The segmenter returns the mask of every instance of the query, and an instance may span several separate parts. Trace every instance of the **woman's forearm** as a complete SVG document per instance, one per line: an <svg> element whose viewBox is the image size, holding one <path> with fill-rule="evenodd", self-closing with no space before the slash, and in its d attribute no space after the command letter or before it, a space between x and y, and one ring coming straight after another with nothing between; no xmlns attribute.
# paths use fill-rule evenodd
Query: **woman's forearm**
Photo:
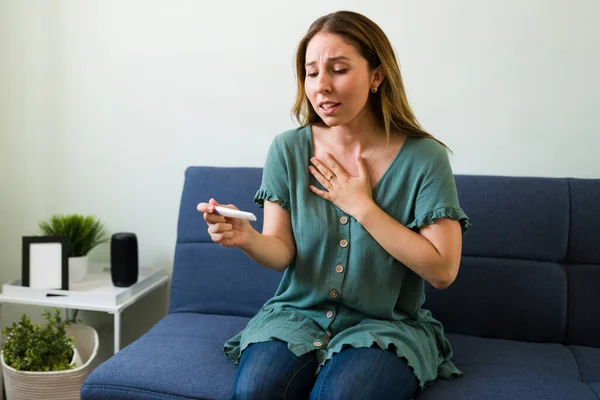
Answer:
<svg viewBox="0 0 600 400"><path fill-rule="evenodd" d="M396 259L437 288L442 289L450 285L456 277L458 267L452 259L441 254L432 243L420 234L413 231L397 221L386 213L374 203L365 208L362 213L355 218L386 251Z"/></svg>
<svg viewBox="0 0 600 400"><path fill-rule="evenodd" d="M253 230L248 239L248 243L240 248L254 261L258 264L263 266L280 272L286 269L291 263L295 256L295 245L287 243L283 240L275 236L266 235Z"/></svg>

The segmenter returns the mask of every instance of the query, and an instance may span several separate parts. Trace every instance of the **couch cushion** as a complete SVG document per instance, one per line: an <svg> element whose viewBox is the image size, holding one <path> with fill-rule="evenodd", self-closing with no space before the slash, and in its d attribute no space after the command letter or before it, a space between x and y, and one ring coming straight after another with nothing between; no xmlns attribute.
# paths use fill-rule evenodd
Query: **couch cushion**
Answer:
<svg viewBox="0 0 600 400"><path fill-rule="evenodd" d="M591 400L598 400L589 386L581 382L578 366L570 351L564 346L557 344L528 343L496 339L480 338L466 335L446 334L455 352L454 361L465 374L450 381L440 380L424 390L416 399L421 400L437 399L452 400L495 400L499 399L524 400L562 400L566 399Z"/></svg>
<svg viewBox="0 0 600 400"><path fill-rule="evenodd" d="M175 271L172 278L171 293L171 298L169 306L170 312L193 312L247 316L254 316L258 310L275 292L282 275L281 273L259 266L240 250L227 248L214 243L178 243L175 252Z"/></svg>
<svg viewBox="0 0 600 400"><path fill-rule="evenodd" d="M223 342L246 326L248 318L187 313L168 315L144 336L121 351L93 371L82 388L82 400L111 399L115 400L148 399L152 400L227 399L231 398L236 368L223 353ZM592 391L600 388L598 382L587 385L580 378L590 382L600 377L597 367L600 357L600 350L573 346L568 349L562 345L519 342L499 339L491 339L448 333L455 354L454 361L466 375L449 381L440 380L419 395L418 400L439 399L484 400L489 399L560 400L568 398L598 400Z"/></svg>
<svg viewBox="0 0 600 400"><path fill-rule="evenodd" d="M569 263L586 264L600 264L600 247L598 243L599 236L598 231L600 224L600 179L569 179L571 209L570 238L567 257Z"/></svg>
<svg viewBox="0 0 600 400"><path fill-rule="evenodd" d="M579 367L581 374L581 378L584 383L588 383L598 394L600 398L600 394L600 370L600 348L577 346L568 346L568 348L572 353Z"/></svg>
<svg viewBox="0 0 600 400"><path fill-rule="evenodd" d="M565 271L559 264L537 261L486 258L482 257L463 257L457 279L449 288L439 291L426 284L427 298L424 306L432 311L433 316L442 322L447 332L461 333L470 335L536 342L562 342L566 328L567 308L567 283Z"/></svg>
<svg viewBox="0 0 600 400"><path fill-rule="evenodd" d="M589 385L594 391L598 397L599 399L600 397L600 382L596 383L589 384Z"/></svg>
<svg viewBox="0 0 600 400"><path fill-rule="evenodd" d="M119 352L94 370L85 382L81 392L83 400L110 399L115 400L128 399L150 400L201 399L231 399L235 377L237 368L223 352L223 343L244 328L249 319L240 317L186 313L179 313L168 315L142 337Z"/></svg>
<svg viewBox="0 0 600 400"><path fill-rule="evenodd" d="M566 343L585 346L600 347L600 312L598 312L598 305L600 305L600 292L599 288L600 278L600 265L567 265L566 269L568 277L569 310L569 318L567 326Z"/></svg>
<svg viewBox="0 0 600 400"><path fill-rule="evenodd" d="M571 351L565 346L555 343L532 343L501 339L483 338L474 336L448 333L447 335L455 354L453 360L462 367L473 366L480 366L493 364L525 369L539 375L548 374L554 376L563 375L568 378L582 380L578 365Z"/></svg>
<svg viewBox="0 0 600 400"><path fill-rule="evenodd" d="M518 177L457 175L455 178L461 206L470 217L472 224L471 231L464 236L463 255L536 260L557 262L563 260L567 252L569 227L569 189L567 179Z"/></svg>

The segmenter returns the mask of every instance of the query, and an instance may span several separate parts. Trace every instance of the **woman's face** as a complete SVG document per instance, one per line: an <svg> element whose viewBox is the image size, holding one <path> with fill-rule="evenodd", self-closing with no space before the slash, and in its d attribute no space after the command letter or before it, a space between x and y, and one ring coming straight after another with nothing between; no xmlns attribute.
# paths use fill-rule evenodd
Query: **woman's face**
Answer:
<svg viewBox="0 0 600 400"><path fill-rule="evenodd" d="M383 78L381 68L371 71L366 59L362 57L354 46L348 43L339 35L328 33L318 33L309 41L306 52L306 60L305 93L315 111L328 126L338 126L347 124L371 111L367 104L371 88L378 86Z"/></svg>

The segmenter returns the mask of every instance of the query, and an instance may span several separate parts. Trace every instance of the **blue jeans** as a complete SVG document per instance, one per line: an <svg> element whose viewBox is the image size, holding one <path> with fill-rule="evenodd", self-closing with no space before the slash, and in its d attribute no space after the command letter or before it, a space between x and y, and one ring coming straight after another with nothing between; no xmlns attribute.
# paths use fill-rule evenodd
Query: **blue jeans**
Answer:
<svg viewBox="0 0 600 400"><path fill-rule="evenodd" d="M366 348L349 348L337 354L327 361L317 376L314 375L318 365L314 352L308 353L300 357L295 356L287 347L286 342L276 341L252 344L246 348L241 357L235 383L234 399L239 400L298 399L323 400L336 399L340 400L355 399L399 400L410 399L417 390L417 382L415 376L404 362L393 353L376 347Z"/></svg>

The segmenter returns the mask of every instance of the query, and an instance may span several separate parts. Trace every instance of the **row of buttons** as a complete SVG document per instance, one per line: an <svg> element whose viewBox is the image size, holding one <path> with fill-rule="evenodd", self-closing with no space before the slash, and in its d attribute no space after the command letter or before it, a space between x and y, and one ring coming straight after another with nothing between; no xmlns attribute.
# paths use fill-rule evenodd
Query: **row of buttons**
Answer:
<svg viewBox="0 0 600 400"><path fill-rule="evenodd" d="M339 297L339 293L336 289L331 289L329 293L331 297L335 299ZM343 273L344 272L344 268L341 264L337 264L335 268L335 271L339 274ZM349 243L346 239L342 239L341 241L340 239L340 245L343 249L347 247ZM349 219L345 216L341 216L343 217L340 217L340 223L343 224L347 224Z"/></svg>
<svg viewBox="0 0 600 400"><path fill-rule="evenodd" d="M340 245L342 248L346 248L348 245L349 244L347 240L346 239L342 239L341 241L340 239ZM348 223L348 219L346 216L342 216L339 220L341 224L345 225L346 224Z"/></svg>
<svg viewBox="0 0 600 400"><path fill-rule="evenodd" d="M332 337L332 333L328 330L325 330L325 334L327 335L327 338L323 338L323 340L323 341L316 341L313 342L313 346L317 347L318 348L323 346L323 342L324 341L326 345L329 341L329 337L330 339Z"/></svg>
<svg viewBox="0 0 600 400"><path fill-rule="evenodd" d="M334 315L334 312L330 310L328 312L327 310L326 316L328 319L332 319ZM312 344L316 347L320 347L324 344L320 341L316 341ZM332 333L329 330L325 330L325 334L329 337L328 338L332 337ZM329 339L324 339L327 344L328 340Z"/></svg>
<svg viewBox="0 0 600 400"><path fill-rule="evenodd" d="M331 297L335 299L339 297L339 292L335 289L331 289L329 293ZM340 274L344 272L344 268L343 265L339 264L337 264L335 268L336 273Z"/></svg>
<svg viewBox="0 0 600 400"><path fill-rule="evenodd" d="M329 292L330 297L336 300L339 296L339 292L335 289L331 289ZM344 272L344 267L340 264L336 264L335 269L336 273L340 274ZM341 240L340 241L340 245L343 249L344 248L348 247L349 243L347 239L343 239ZM347 216L342 216L339 220L341 224L347 224L349 220ZM333 313L331 311L327 313L327 317L329 318L333 317ZM330 315L331 312L331 317Z"/></svg>
<svg viewBox="0 0 600 400"><path fill-rule="evenodd" d="M330 297L334 299L338 298L340 294L336 289L331 289L329 292ZM336 273L341 274L345 271L344 266L340 264L336 264L335 269ZM348 216L340 216L339 221L342 225L346 225L349 221ZM340 247L347 248L349 244L348 240L342 239L339 243ZM334 316L334 312L330 310L326 312L326 317L331 320ZM323 345L322 341L316 341L312 344L318 348L322 347ZM332 335L330 331L326 330L325 332L328 337L331 337ZM326 343L329 339L325 339Z"/></svg>

